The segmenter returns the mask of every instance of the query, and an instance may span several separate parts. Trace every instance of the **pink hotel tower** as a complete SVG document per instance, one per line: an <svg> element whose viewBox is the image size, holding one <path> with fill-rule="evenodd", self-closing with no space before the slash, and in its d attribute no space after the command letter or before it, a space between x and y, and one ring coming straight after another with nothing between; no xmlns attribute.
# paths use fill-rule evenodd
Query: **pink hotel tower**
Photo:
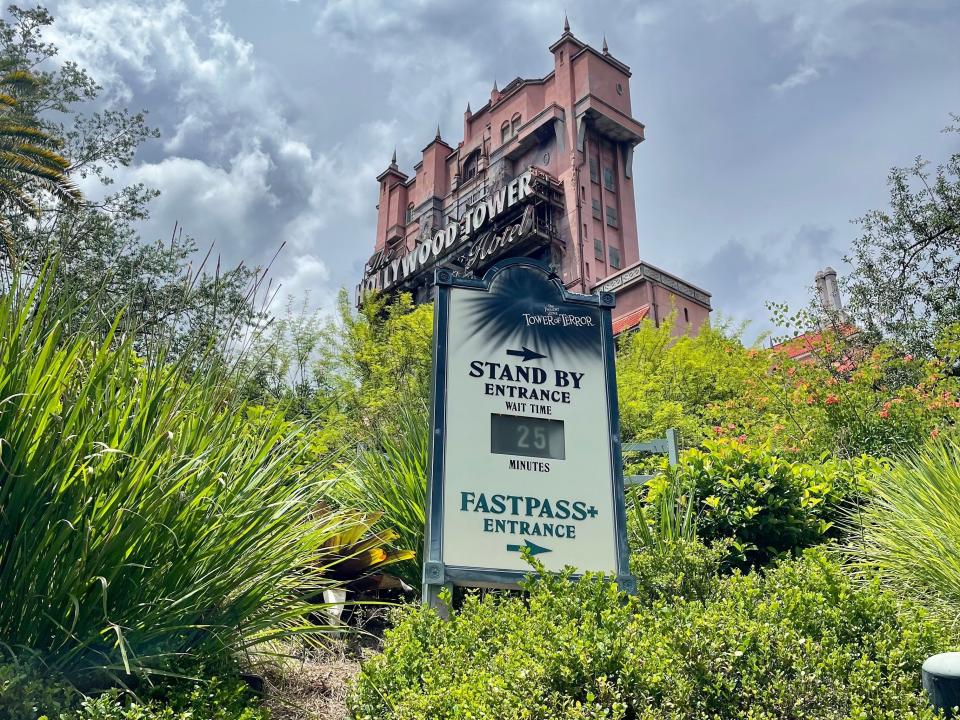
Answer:
<svg viewBox="0 0 960 720"><path fill-rule="evenodd" d="M464 117L463 140L452 148L439 133L426 146L411 178L400 170L395 158L379 177L378 221L375 248L358 289L358 299L368 290L411 292L417 302L429 301L433 269L444 265L463 275L478 276L492 263L509 256L529 256L549 263L569 290L580 293L614 292L614 333L626 331L648 316L656 323L675 311L675 333L694 333L710 317L710 293L640 260L633 183L633 150L644 140L644 126L631 116L630 69L610 54L605 40L601 52L575 38L565 20L563 35L549 48L555 67L544 78L515 79L499 90L495 83L488 102L474 113L468 104Z"/></svg>

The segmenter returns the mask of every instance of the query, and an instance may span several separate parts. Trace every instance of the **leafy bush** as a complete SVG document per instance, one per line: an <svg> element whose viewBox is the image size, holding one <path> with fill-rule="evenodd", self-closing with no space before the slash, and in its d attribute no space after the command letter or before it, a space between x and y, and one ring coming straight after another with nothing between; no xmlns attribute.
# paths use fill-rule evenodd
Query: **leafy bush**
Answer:
<svg viewBox="0 0 960 720"><path fill-rule="evenodd" d="M99 344L81 329L75 336L64 333L62 318L77 314L70 308L52 306L41 291L43 277L31 292L12 291L0 298L0 570L0 637L8 646L37 650L52 670L65 673L76 683L93 683L92 674L161 670L182 653L216 658L287 633L311 628L303 618L314 609L306 600L322 587L323 577L307 570L328 538L345 522L339 514L314 514L325 493L317 467L306 461L300 435L275 414L260 411L255 422L230 398L230 378L212 361L198 367L165 363L160 351L142 359L133 353L129 339L109 337Z"/></svg>
<svg viewBox="0 0 960 720"><path fill-rule="evenodd" d="M414 587L420 586L422 574L422 550L424 541L427 469L429 458L429 424L425 408L414 402L398 410L394 424L378 427L372 448L363 450L338 478L332 490L335 497L346 507L359 509L365 512L382 514L377 527L385 532L395 532L399 538L393 546L399 551L414 551L415 557L392 566L389 570Z"/></svg>
<svg viewBox="0 0 960 720"><path fill-rule="evenodd" d="M824 460L817 464L796 462L777 456L764 447L758 448L731 439L704 442L704 448L684 451L676 468L662 463L660 475L649 482L646 503L656 505L676 487L688 488L692 499L697 537L707 543L724 538L731 538L733 550L741 565L761 565L822 541L838 519L840 505L863 487L877 463L869 458L852 461Z"/></svg>
<svg viewBox="0 0 960 720"><path fill-rule="evenodd" d="M249 688L240 679L225 679L214 677L202 683L197 682L181 687L163 687L139 699L114 690L95 698L86 699L77 711L59 716L59 720L269 720L270 712L259 706Z"/></svg>
<svg viewBox="0 0 960 720"><path fill-rule="evenodd" d="M658 491L649 503L644 500L640 488L631 488L627 495L627 532L630 549L630 569L637 582L637 597L651 601L678 598L705 600L713 593L718 583L721 570L726 568L730 554L731 540L718 540L708 547L697 540L697 519L694 509L696 504L694 493L689 489L681 488L675 479L657 478Z"/></svg>
<svg viewBox="0 0 960 720"><path fill-rule="evenodd" d="M7 720L36 720L43 714L56 715L74 706L79 701L79 693L61 679L42 672L39 664L22 661L15 658L0 661L0 718Z"/></svg>
<svg viewBox="0 0 960 720"><path fill-rule="evenodd" d="M356 720L398 720L464 718L546 720L600 718L655 720L709 720L738 717L765 720L868 718L934 718L920 687L920 664L930 654L947 646L951 640L918 608L902 603L874 583L859 587L819 553L798 560L787 561L765 575L735 575L722 581L716 592L704 602L679 600L668 603L626 598L610 583L592 576L573 584L566 577L541 576L530 582L528 599L515 596L470 596L450 621L442 621L431 610L408 608L398 613L396 627L388 633L383 654L367 661L349 702Z"/></svg>
<svg viewBox="0 0 960 720"><path fill-rule="evenodd" d="M901 460L877 475L874 480L871 499L860 512L850 514L848 522L850 529L847 550L865 572L877 573L899 591L923 597L946 609L952 618L960 617L960 486L960 442L944 441L930 444L919 453Z"/></svg>
<svg viewBox="0 0 960 720"><path fill-rule="evenodd" d="M634 551L631 546L630 569L637 583L636 598L651 602L661 600L669 601L674 599L705 600L715 593L719 585L721 572L728 568L731 551L729 540L720 540L708 546L695 540L679 540L650 549Z"/></svg>

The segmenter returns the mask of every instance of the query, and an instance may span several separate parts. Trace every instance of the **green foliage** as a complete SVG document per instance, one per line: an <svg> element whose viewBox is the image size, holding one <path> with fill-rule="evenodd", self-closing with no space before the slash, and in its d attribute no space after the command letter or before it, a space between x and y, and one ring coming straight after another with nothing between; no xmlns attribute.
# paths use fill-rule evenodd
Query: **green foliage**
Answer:
<svg viewBox="0 0 960 720"><path fill-rule="evenodd" d="M95 698L85 699L77 711L61 715L60 720L268 720L271 716L268 710L259 707L248 687L238 679L224 679L213 677L203 682L198 682L183 686L162 686L141 699L114 690Z"/></svg>
<svg viewBox="0 0 960 720"><path fill-rule="evenodd" d="M834 335L827 335L813 350L811 362L803 364L774 363L770 373L781 382L783 400L790 409L790 414L770 437L775 446L812 460L818 453L829 452L842 457L854 457L865 454L881 457L891 457L910 452L930 437L955 428L960 418L960 381L952 366L941 358L923 359L895 352L889 345L880 345L869 351L841 341ZM745 398L748 404L756 404L759 399L755 387L749 387ZM949 337L945 336L941 346L949 353Z"/></svg>
<svg viewBox="0 0 960 720"><path fill-rule="evenodd" d="M864 574L876 573L899 592L918 596L945 610L953 620L960 616L960 462L960 445L956 441L932 442L919 453L898 461L875 477L870 502L859 512L851 513L848 522L850 530L847 551L859 564Z"/></svg>
<svg viewBox="0 0 960 720"><path fill-rule="evenodd" d="M694 446L712 435L711 429L717 422L714 406L741 397L747 379L762 375L764 362L743 348L737 333L723 327L703 327L697 336L673 337L673 317L656 326L647 320L620 341L617 359L618 389L623 437L627 441L643 441L663 435L668 428L677 428L683 445Z"/></svg>
<svg viewBox="0 0 960 720"><path fill-rule="evenodd" d="M0 68L13 68L18 91L10 95L17 104L0 102L0 149L8 160L0 159L0 226L8 229L14 251L0 255L0 270L38 276L51 257L60 256L59 273L49 279L52 294L75 298L99 309L99 332L104 335L123 309L122 331L134 335L133 346L141 353L158 337L172 338L171 353L195 352L226 337L239 338L263 319L257 294L264 274L243 266L210 268L196 261L197 243L174 226L171 237L140 239L138 227L149 216L150 202L160 193L141 184L112 189L114 171L130 165L140 145L159 134L146 123L146 113L105 106L96 80L69 58L60 58L57 47L49 41L53 16L42 7L26 8L11 6L0 20ZM90 201L78 202L68 176L88 179ZM33 80L27 83L23 72L28 70Z"/></svg>
<svg viewBox="0 0 960 720"><path fill-rule="evenodd" d="M415 588L422 582L422 551L424 539L427 472L429 449L429 423L425 408L412 401L412 405L398 408L393 425L378 427L372 447L363 450L345 469L332 488L331 493L342 505L371 513L382 513L378 528L385 532L396 532L398 537L394 547L399 550L414 551L415 557L392 566L391 571Z"/></svg>
<svg viewBox="0 0 960 720"><path fill-rule="evenodd" d="M662 542L652 548L635 549L631 544L630 569L637 583L636 597L641 601L654 602L682 599L703 601L715 594L719 586L721 572L728 569L731 550L731 540L719 540L707 546L696 540L681 539L671 542Z"/></svg>
<svg viewBox="0 0 960 720"><path fill-rule="evenodd" d="M850 276L844 279L849 295L848 308L859 327L876 339L888 339L904 350L922 355L932 354L934 340L943 328L960 321L960 296L957 279L960 268L960 152L955 151L931 173L928 162L918 157L912 166L892 169L889 175L890 203L888 209L871 211L858 220L864 233L853 242L848 260L853 266ZM960 132L960 128L952 127L946 131Z"/></svg>
<svg viewBox="0 0 960 720"><path fill-rule="evenodd" d="M99 682L102 675L166 669L179 656L222 657L290 632L319 631L304 619L315 608L306 600L323 588L323 577L309 570L325 542L347 522L341 515L315 512L327 493L300 434L277 414L263 411L251 415L231 398L232 378L215 360L193 369L184 362L169 364L160 350L142 359L133 353L130 339L64 333L62 318L78 315L75 308L54 305L40 289L49 287L44 276L31 290L15 290L0 298L0 555L0 637L10 647L34 649L51 669L81 684Z"/></svg>
<svg viewBox="0 0 960 720"><path fill-rule="evenodd" d="M5 241L9 261L15 260L8 216L11 212L23 213L36 220L40 214L39 199L45 191L59 200L71 205L80 199L80 192L69 176L70 161L60 154L63 142L42 128L36 118L24 108L23 100L38 91L41 81L36 75L21 67L10 57L0 56L0 233Z"/></svg>
<svg viewBox="0 0 960 720"><path fill-rule="evenodd" d="M37 720L41 715L46 714L56 717L59 713L75 706L79 699L79 693L61 679L40 671L40 664L28 662L13 657L8 659L0 660L0 718L7 720Z"/></svg>
<svg viewBox="0 0 960 720"><path fill-rule="evenodd" d="M841 503L863 489L868 477L876 468L876 462L866 458L853 462L824 459L818 464L801 463L777 456L764 447L757 448L734 440L705 441L703 449L692 449L682 453L679 464L671 468L664 462L660 474L648 483L644 505L663 506L665 502L676 505L674 487L688 488L679 505L695 517L697 537L707 543L724 538L731 540L735 558L743 565L763 565L780 556L793 553L823 541L837 519Z"/></svg>
<svg viewBox="0 0 960 720"><path fill-rule="evenodd" d="M672 477L658 476L647 482L645 494L636 487L627 491L626 506L628 538L632 549L658 551L679 542L689 542L696 539L696 499L693 487L683 487Z"/></svg>
<svg viewBox="0 0 960 720"><path fill-rule="evenodd" d="M704 328L697 337L672 338L669 321L656 328L648 321L622 339L617 364L621 420L624 439L641 441L663 435L668 427L678 428L683 446L697 447L706 439L732 438L816 463L825 453L851 459L866 454L885 458L908 452L932 436L953 432L960 422L960 331L946 327L935 344L938 357L926 359L894 351L889 345L879 345L868 351L836 333L824 332L813 345L810 361L800 363L790 360L782 351L744 348L738 336L723 329Z"/></svg>
<svg viewBox="0 0 960 720"><path fill-rule="evenodd" d="M353 310L345 290L339 295L337 316L321 332L315 372L324 395L331 400L331 420L341 432L340 442L367 441L385 425L389 425L411 404L425 405L430 396L429 387L432 363L433 309L429 304L414 307L410 295L403 294L388 303L385 298L369 298L360 311Z"/></svg>
<svg viewBox="0 0 960 720"><path fill-rule="evenodd" d="M786 562L765 575L734 576L723 580L707 600L656 602L625 598L613 584L591 577L572 584L567 577L542 576L530 583L530 597L502 596L469 597L458 614L444 622L429 610L408 608L399 614L397 626L388 633L383 654L367 661L349 703L356 719L398 720L464 718L544 720L558 718L637 718L641 720L714 720L718 718L750 718L754 720L934 718L920 687L920 665L928 655L949 645L951 638L914 606L904 604L875 584L857 586L821 555L812 554L801 560Z"/></svg>

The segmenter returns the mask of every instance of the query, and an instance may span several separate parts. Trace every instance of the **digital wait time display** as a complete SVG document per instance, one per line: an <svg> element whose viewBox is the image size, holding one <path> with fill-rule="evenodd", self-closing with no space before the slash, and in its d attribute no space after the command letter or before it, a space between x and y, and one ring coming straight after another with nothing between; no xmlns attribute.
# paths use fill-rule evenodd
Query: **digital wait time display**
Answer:
<svg viewBox="0 0 960 720"><path fill-rule="evenodd" d="M564 423L560 420L501 414L491 414L491 453L563 460L565 456Z"/></svg>

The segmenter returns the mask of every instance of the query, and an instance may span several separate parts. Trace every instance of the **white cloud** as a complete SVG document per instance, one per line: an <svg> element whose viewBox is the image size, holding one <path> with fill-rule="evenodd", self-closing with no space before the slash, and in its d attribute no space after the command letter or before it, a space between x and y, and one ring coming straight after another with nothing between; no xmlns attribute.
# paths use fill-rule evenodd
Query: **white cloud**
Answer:
<svg viewBox="0 0 960 720"><path fill-rule="evenodd" d="M775 92L782 93L794 88L807 84L815 80L820 76L820 72L816 68L808 66L801 66L789 76L782 81L771 86Z"/></svg>
<svg viewBox="0 0 960 720"><path fill-rule="evenodd" d="M907 42L910 38L911 26L900 18L907 8L894 0L729 0L723 4L710 3L705 6L708 17L716 19L732 9L746 7L750 9L761 23L770 27L782 44L784 53L794 58L795 66L785 78L770 85L772 92L782 93L804 86L818 79L844 59L860 57L871 49L892 42ZM918 8L928 2L917 2Z"/></svg>
<svg viewBox="0 0 960 720"><path fill-rule="evenodd" d="M56 20L47 37L61 49L60 57L78 61L104 86L108 103L138 106L147 98L160 98L163 104L151 115L164 133L162 158L149 155L117 173L117 183L142 182L163 192L151 206L151 218L141 226L144 239L166 238L177 221L204 251L212 242L226 264L264 265L284 243L287 247L272 269L289 291L298 291L320 284L327 295L313 294L315 304L328 304L336 291L329 286L331 264L342 268L370 249L373 233L372 180L385 166L397 129L387 122L357 123L338 144L317 149L307 127L295 131L288 120L294 108L272 76L272 69L257 60L254 44L238 36L222 16L223 4L214 2L196 8L181 0L101 0L92 6L80 0L64 0L55 9ZM394 12L397 23L406 15Z"/></svg>

